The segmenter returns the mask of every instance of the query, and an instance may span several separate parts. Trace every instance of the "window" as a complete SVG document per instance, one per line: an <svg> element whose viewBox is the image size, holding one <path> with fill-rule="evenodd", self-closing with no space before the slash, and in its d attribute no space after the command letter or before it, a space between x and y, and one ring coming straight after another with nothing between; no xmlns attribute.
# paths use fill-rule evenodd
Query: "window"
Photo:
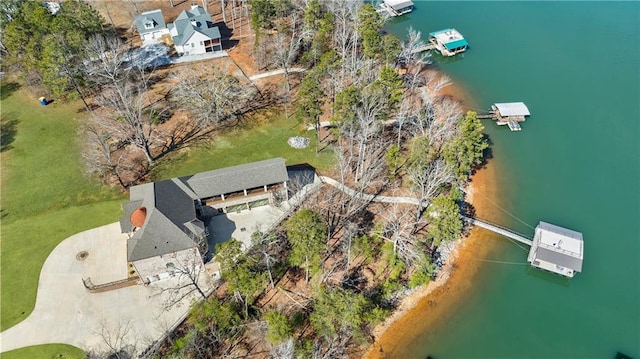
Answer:
<svg viewBox="0 0 640 359"><path fill-rule="evenodd" d="M203 41L200 41L200 45L202 46L204 44Z"/></svg>
<svg viewBox="0 0 640 359"><path fill-rule="evenodd" d="M191 47L194 48L195 47L195 43L191 43Z"/></svg>

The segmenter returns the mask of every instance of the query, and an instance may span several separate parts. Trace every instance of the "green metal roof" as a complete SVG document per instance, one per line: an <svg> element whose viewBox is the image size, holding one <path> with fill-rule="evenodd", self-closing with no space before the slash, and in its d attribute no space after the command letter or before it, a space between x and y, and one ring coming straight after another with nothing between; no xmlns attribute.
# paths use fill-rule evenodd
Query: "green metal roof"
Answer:
<svg viewBox="0 0 640 359"><path fill-rule="evenodd" d="M451 42L445 44L445 47L449 50L455 49L458 48L465 46L468 46L468 42L464 39L460 39L462 40L459 40Z"/></svg>

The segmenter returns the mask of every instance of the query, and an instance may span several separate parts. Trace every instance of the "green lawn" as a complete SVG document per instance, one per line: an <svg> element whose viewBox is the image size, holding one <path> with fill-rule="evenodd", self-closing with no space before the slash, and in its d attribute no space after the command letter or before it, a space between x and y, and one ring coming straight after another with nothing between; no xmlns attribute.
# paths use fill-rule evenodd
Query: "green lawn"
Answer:
<svg viewBox="0 0 640 359"><path fill-rule="evenodd" d="M83 176L77 127L86 115L80 111L81 106L78 102L69 104L55 102L47 106L40 106L34 96L10 83L3 83L0 95L0 110L2 115L1 190L0 264L1 306L0 329L5 330L26 318L33 311L40 271L47 256L62 240L78 232L116 221L121 213L120 205L126 198L114 188L108 188ZM320 169L328 168L334 162L331 148L315 153L315 132L307 131L293 120L285 118L284 114L265 111L255 118L246 120L244 125L215 137L211 145L187 149L163 159L154 172L154 178L167 178L281 156L290 164L308 163ZM82 358L82 351L67 345L47 345L21 349L2 355L7 358ZM287 143L288 137L300 135L310 138L312 144L306 149L293 149Z"/></svg>
<svg viewBox="0 0 640 359"><path fill-rule="evenodd" d="M125 197L113 189L107 188L83 176L77 137L77 124L85 115L78 111L81 107L76 103L67 104L55 102L45 107L39 105L35 97L11 83L3 83L0 94L0 109L2 116L2 167L1 204L2 218L0 250L1 319L0 329L4 330L26 318L33 309L40 270L46 258L56 245L69 236L81 231L116 221L120 212L119 205Z"/></svg>
<svg viewBox="0 0 640 359"><path fill-rule="evenodd" d="M286 118L283 112L274 112L266 110L253 118L247 120L245 125L216 136L210 145L184 150L157 167L153 174L155 179L163 179L191 174L256 161L277 157L284 157L287 165L307 163L321 170L330 167L333 163L333 152L330 147L322 150L316 155L316 142L315 131L308 131L294 120ZM294 136L303 136L311 139L311 144L305 149L295 149L289 146L287 142L288 138Z"/></svg>
<svg viewBox="0 0 640 359"><path fill-rule="evenodd" d="M36 358L41 359L81 359L85 358L85 353L80 349L69 345L59 344L50 344L48 345L44 345L34 346L2 353L1 357L4 359L32 359Z"/></svg>

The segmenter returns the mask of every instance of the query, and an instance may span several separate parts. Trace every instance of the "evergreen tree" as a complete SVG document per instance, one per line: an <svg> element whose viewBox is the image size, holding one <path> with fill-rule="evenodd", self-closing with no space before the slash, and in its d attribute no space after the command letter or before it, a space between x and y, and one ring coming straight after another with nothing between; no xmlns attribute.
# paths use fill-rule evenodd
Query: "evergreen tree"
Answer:
<svg viewBox="0 0 640 359"><path fill-rule="evenodd" d="M290 256L290 262L294 265L304 267L306 281L308 282L310 273L318 271L321 265L321 253L326 247L327 228L319 214L309 209L302 209L296 213L286 222L285 226L288 240L291 243L292 249Z"/></svg>
<svg viewBox="0 0 640 359"><path fill-rule="evenodd" d="M459 135L451 141L445 146L444 153L445 161L454 168L455 173L459 180L465 180L475 167L482 163L484 155L484 151L489 145L483 133L484 127L474 111L469 111L463 118L459 126Z"/></svg>

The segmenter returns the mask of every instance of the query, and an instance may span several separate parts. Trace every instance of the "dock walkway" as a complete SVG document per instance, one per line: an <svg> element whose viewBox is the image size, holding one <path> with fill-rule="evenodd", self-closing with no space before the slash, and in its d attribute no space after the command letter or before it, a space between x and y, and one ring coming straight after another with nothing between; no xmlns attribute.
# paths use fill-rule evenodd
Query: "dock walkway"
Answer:
<svg viewBox="0 0 640 359"><path fill-rule="evenodd" d="M507 237L529 246L533 246L533 240L525 235L521 234L507 228L481 220L474 218L463 216L463 219L467 222L482 228L489 230L493 232Z"/></svg>

